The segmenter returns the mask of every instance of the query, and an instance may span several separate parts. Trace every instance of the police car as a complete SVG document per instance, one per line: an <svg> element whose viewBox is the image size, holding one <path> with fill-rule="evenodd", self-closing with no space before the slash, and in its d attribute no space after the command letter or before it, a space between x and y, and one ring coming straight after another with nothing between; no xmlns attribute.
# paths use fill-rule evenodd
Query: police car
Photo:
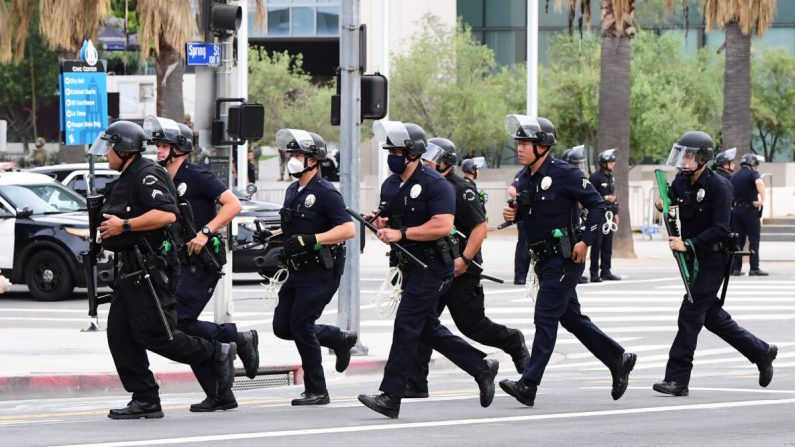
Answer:
<svg viewBox="0 0 795 447"><path fill-rule="evenodd" d="M0 269L13 283L26 284L35 300L54 301L70 298L75 287L85 287L86 281L82 259L80 253L87 250L89 243L88 217L84 198L47 175L24 172L0 172L0 239L3 243L0 253ZM111 272L113 259L107 253L98 265L98 271L102 273Z"/></svg>
<svg viewBox="0 0 795 447"><path fill-rule="evenodd" d="M38 167L27 170L30 172L48 175L58 181L62 184L74 190L83 196L87 196L88 185L89 181L89 163L72 163ZM95 163L94 186L98 193L102 194L107 184L119 178L120 172L110 169L107 163Z"/></svg>
<svg viewBox="0 0 795 447"><path fill-rule="evenodd" d="M280 217L279 213L281 206L275 203L251 200L250 195L237 189L233 190L241 203L242 209L239 215L235 217L233 221L237 226L237 233L235 237L235 247L242 247L253 243L253 235L257 228L255 222L259 221L261 226L268 230L273 231L280 228ZM264 245L259 245L248 248L235 248L233 256L233 272L261 272L270 276L278 270L280 248L283 246L281 238L277 236L272 239L270 243Z"/></svg>

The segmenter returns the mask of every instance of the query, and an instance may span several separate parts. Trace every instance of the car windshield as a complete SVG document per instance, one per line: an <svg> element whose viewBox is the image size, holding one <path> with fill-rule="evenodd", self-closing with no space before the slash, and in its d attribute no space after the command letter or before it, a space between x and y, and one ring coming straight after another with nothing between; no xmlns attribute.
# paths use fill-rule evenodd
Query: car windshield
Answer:
<svg viewBox="0 0 795 447"><path fill-rule="evenodd" d="M16 185L4 185L0 186L0 190L5 197L9 200L16 209L20 210L29 207L33 214L49 214L78 211L86 207L84 198L59 184L54 183L52 184Z"/></svg>

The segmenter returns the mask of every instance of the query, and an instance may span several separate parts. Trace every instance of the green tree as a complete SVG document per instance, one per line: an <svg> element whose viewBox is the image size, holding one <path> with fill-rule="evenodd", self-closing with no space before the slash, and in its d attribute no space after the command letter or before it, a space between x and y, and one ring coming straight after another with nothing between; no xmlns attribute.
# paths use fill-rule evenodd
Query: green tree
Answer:
<svg viewBox="0 0 795 447"><path fill-rule="evenodd" d="M795 141L795 113L793 113L793 104L795 104L795 56L784 50L769 50L755 56L752 68L752 105L754 127L757 134L754 140L757 147L752 147L753 152L764 154L766 160L771 162L781 142L790 142Z"/></svg>
<svg viewBox="0 0 795 447"><path fill-rule="evenodd" d="M516 106L519 102L524 110L524 87L518 88L517 75L523 73L523 69L509 68L498 70L492 50L476 41L469 30L459 23L456 27L444 26L436 16L424 16L419 27L423 31L412 43L406 53L393 56L393 69L390 80L390 119L417 123L423 127L429 137L435 136L452 139L461 154L484 153L494 162L498 163L506 137L502 124L505 114L517 111ZM517 101L517 96L521 96L521 101Z"/></svg>

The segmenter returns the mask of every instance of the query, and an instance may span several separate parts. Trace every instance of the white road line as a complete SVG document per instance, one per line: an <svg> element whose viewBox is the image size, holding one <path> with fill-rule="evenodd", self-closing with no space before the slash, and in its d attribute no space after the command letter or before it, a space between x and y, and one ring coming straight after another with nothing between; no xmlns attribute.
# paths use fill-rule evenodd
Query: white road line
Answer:
<svg viewBox="0 0 795 447"><path fill-rule="evenodd" d="M657 322L676 321L676 313L669 315L655 315L651 316L645 315L623 316L601 317L594 319L597 324L608 322ZM795 314L782 314L743 314L733 315L734 319L740 321L778 321L795 319ZM387 327L393 325L393 320L375 319L361 322L361 327ZM533 318L503 318L498 322L505 325L533 324ZM449 319L441 319L442 325L453 327L455 323Z"/></svg>
<svg viewBox="0 0 795 447"><path fill-rule="evenodd" d="M248 433L237 433L187 437L138 440L85 444L75 444L59 447L124 447L158 445L171 445L191 443L226 441L248 439L283 438L315 435L416 429L449 426L463 426L475 424L496 424L548 420L559 420L626 415L632 415L722 409L795 404L795 397L786 399L767 399L761 400L661 406L610 410L530 415L506 417L462 419L408 423L393 423L339 427L258 432Z"/></svg>

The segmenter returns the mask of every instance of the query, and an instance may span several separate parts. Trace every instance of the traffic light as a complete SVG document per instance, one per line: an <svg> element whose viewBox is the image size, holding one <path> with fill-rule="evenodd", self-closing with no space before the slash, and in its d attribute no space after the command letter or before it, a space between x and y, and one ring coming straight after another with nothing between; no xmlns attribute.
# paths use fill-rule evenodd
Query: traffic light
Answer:
<svg viewBox="0 0 795 447"><path fill-rule="evenodd" d="M381 119L386 116L388 108L388 81L386 77L377 72L374 74L365 74L360 77L361 101L360 120L369 119ZM337 94L332 96L331 105L331 124L335 126L340 125L340 109L341 105L340 90L340 80L338 75L337 82Z"/></svg>
<svg viewBox="0 0 795 447"><path fill-rule="evenodd" d="M219 35L226 35L233 34L239 29L242 19L242 8L238 6L226 4L226 0L206 0L204 12L205 14L205 29L208 33L213 33Z"/></svg>
<svg viewBox="0 0 795 447"><path fill-rule="evenodd" d="M265 112L262 104L255 102L251 103L245 102L245 98L222 98L216 100L216 116L212 122L211 135L211 142L213 146L232 145L237 145L244 144L246 140L259 140L264 134L264 130ZM236 102L241 104L229 107L228 112L228 119L226 123L221 118L221 104L227 102ZM224 135L225 131L232 139L226 140Z"/></svg>

